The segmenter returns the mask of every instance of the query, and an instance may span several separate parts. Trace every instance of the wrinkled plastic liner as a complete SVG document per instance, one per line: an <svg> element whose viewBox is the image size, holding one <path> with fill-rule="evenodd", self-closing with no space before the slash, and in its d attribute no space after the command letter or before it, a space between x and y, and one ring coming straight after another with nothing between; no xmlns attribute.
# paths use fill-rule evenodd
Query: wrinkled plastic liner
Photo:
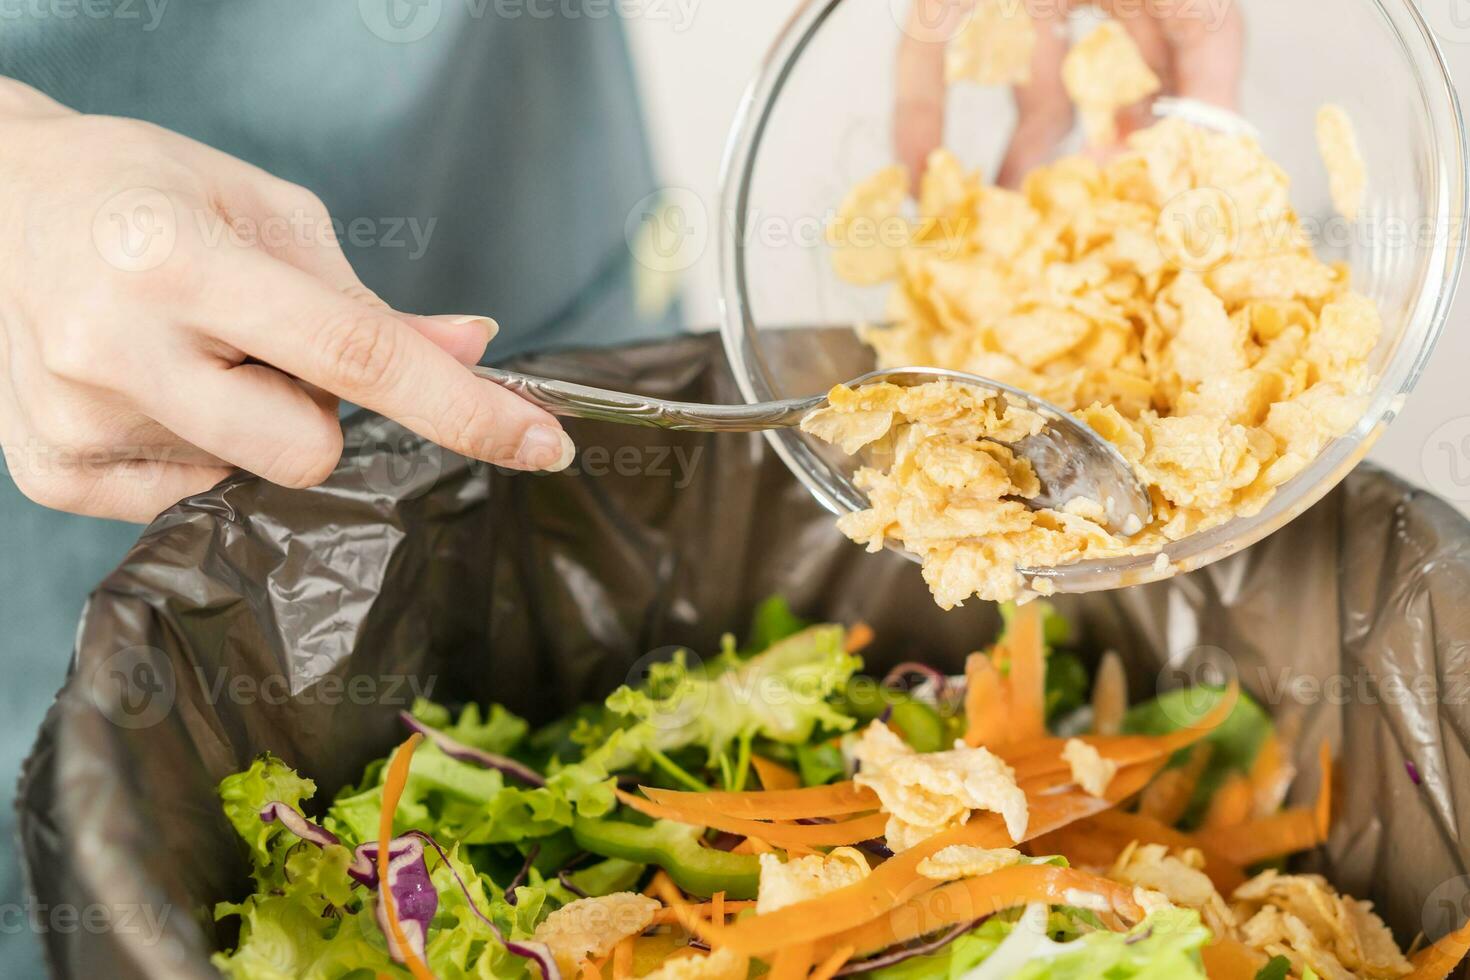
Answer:
<svg viewBox="0 0 1470 980"><path fill-rule="evenodd" d="M38 908L76 910L72 918L51 914L43 939L54 974L69 977L210 977L209 952L234 938L208 914L215 902L248 894L247 867L213 793L216 782L268 749L317 781L324 801L402 736L395 715L421 693L446 701L499 701L538 721L605 694L671 645L711 651L724 631L742 632L756 602L779 591L805 616L874 625L870 670L913 658L958 670L963 657L995 635L995 609L979 602L949 614L933 606L916 567L891 554L867 556L845 539L758 436L708 436L570 422L582 456L567 474L517 476L446 453L381 420L359 416L348 423L348 452L335 475L317 490L290 491L242 476L161 515L92 598L80 628L73 669L26 766L19 800L21 840ZM1470 887L1459 829L1470 817L1470 526L1446 505L1366 466L1315 508L1263 544L1185 578L1122 592L1059 600L1094 655L1113 648L1125 656L1135 696L1232 671L1299 736L1302 799L1316 787L1311 750L1326 736L1342 759L1340 809L1329 846L1307 863L1353 894L1372 898L1404 944L1422 929L1435 938L1465 918ZM691 338L653 346L535 358L519 366L548 376L690 400L740 400L713 338Z"/></svg>

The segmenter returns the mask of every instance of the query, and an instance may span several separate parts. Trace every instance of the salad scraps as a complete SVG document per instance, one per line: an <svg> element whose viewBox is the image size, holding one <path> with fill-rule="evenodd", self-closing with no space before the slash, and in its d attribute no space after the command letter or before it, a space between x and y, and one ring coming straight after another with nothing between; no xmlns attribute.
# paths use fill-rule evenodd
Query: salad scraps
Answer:
<svg viewBox="0 0 1470 980"><path fill-rule="evenodd" d="M740 980L747 977L1000 978L1227 978L1444 978L1470 949L1470 925L1407 958L1370 904L1338 893L1320 876L1287 874L1278 862L1325 841L1331 818L1331 760L1324 752L1316 805L1283 807L1284 737L1255 702L1233 688L1188 688L1123 708L1108 734L1095 723L1116 710L1122 661L1109 657L1106 682L1089 687L1086 667L1066 649L1067 626L1044 602L1006 610L1006 631L957 677L908 663L880 682L858 673L871 629L805 624L775 599L761 607L751 639L701 663L687 653L653 669L646 678L537 731L502 708L450 710L422 701L405 718L409 739L312 818L305 814L316 786L270 755L220 783L220 800L251 861L255 892L214 912L240 926L236 948L216 954L215 965L231 978L568 978Z"/></svg>
<svg viewBox="0 0 1470 980"><path fill-rule="evenodd" d="M1320 262L1290 202L1288 177L1256 140L1169 118L1130 136L1107 157L1071 156L1032 171L1018 191L990 185L942 149L929 158L916 203L907 202L910 174L889 166L852 189L828 230L835 271L847 283L890 287L886 322L859 328L881 368L928 366L967 372L1019 387L1077 415L1119 450L1151 492L1156 520L1131 537L1112 535L1099 519L1101 502L1078 502L1064 512L1024 506L1037 492L1034 473L1008 452L1009 435L964 417L987 407L943 384L912 394L833 391L833 405L808 421L805 430L850 452L869 450L855 478L872 507L841 519L841 531L870 549L892 539L922 558L925 577L942 608L969 599L1009 600L1039 591L1015 572L1095 559L1160 554L1165 546L1260 509L1363 416L1369 361L1384 327L1376 304L1352 289L1348 267ZM1108 144L1121 106L1135 104L1158 87L1125 30L1110 21L1071 49L1064 76L1094 144ZM1337 208L1354 217L1363 205L1368 178L1350 121L1341 109L1328 106L1316 123ZM877 227L908 227L904 238L856 233Z"/></svg>

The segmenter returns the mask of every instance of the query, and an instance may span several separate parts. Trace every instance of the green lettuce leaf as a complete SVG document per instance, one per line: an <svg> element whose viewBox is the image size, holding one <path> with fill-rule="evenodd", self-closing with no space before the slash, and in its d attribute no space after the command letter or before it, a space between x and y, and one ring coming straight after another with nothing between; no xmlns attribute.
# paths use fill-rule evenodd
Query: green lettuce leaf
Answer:
<svg viewBox="0 0 1470 980"><path fill-rule="evenodd" d="M1210 761L1200 779L1182 822L1185 827L1194 827L1202 817L1214 793L1230 774L1248 772L1261 746L1273 730L1273 723L1269 715L1255 700L1243 691L1227 720L1202 740L1212 746ZM1124 717L1123 731L1128 734L1163 735L1182 728L1208 713L1218 702L1225 690L1217 687L1196 686L1172 691L1132 707ZM1177 755L1172 764L1181 764L1189 757L1187 749Z"/></svg>
<svg viewBox="0 0 1470 980"><path fill-rule="evenodd" d="M472 703L465 706L457 719L453 719L449 708L419 697L414 704L411 713L420 721L444 732L460 743L496 754L510 754L524 739L529 728L527 722L497 704L489 706L488 716L482 716L479 705Z"/></svg>
<svg viewBox="0 0 1470 980"><path fill-rule="evenodd" d="M1212 936L1193 910L1169 909L1154 913L1126 934L1098 930L1085 935L1042 958L1033 959L1011 976L1016 980L1205 980L1200 951Z"/></svg>

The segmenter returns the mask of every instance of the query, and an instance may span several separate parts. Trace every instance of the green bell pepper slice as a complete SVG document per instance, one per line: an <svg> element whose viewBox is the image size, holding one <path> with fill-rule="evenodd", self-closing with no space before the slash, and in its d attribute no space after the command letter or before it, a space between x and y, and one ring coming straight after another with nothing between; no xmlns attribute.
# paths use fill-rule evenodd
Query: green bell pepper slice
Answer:
<svg viewBox="0 0 1470 980"><path fill-rule="evenodd" d="M687 893L707 898L722 890L732 900L755 899L759 882L759 860L757 856L734 854L703 846L699 842L701 828L662 819L648 826L612 819L596 819L576 816L571 829L579 847L598 855L646 864L655 864L665 870L677 885Z"/></svg>

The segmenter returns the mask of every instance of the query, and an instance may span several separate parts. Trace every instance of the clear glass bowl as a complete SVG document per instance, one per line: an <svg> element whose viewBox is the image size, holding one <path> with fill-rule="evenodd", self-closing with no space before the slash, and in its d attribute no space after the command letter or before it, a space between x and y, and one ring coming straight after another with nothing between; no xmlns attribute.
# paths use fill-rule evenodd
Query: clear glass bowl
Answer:
<svg viewBox="0 0 1470 980"><path fill-rule="evenodd" d="M1259 541L1315 504L1354 467L1400 410L1445 323L1463 259L1467 148L1457 98L1432 31L1410 0L1239 0L1249 30L1240 113L1256 128L1266 150L1292 177L1292 200L1324 259L1350 263L1356 288L1379 303L1386 327L1371 362L1376 381L1365 416L1257 513L1172 544L1165 569L1152 556L1079 563L1049 573L1058 592L1083 592L1143 583L1203 566ZM731 133L724 164L720 238L721 317L724 345L744 397L751 402L812 394L871 369L874 360L849 328L858 322L882 322L886 289L849 286L834 275L822 230L851 185L892 162L893 68L908 0L807 0L784 29L748 90ZM1370 173L1369 198L1355 230L1330 221L1330 198L1314 135L1315 111L1328 101L1345 107L1355 123ZM945 144L968 166L994 173L1015 116L1008 91L965 85L951 91ZM797 431L768 434L776 451L823 505L837 514L865 505L851 481L852 460Z"/></svg>

